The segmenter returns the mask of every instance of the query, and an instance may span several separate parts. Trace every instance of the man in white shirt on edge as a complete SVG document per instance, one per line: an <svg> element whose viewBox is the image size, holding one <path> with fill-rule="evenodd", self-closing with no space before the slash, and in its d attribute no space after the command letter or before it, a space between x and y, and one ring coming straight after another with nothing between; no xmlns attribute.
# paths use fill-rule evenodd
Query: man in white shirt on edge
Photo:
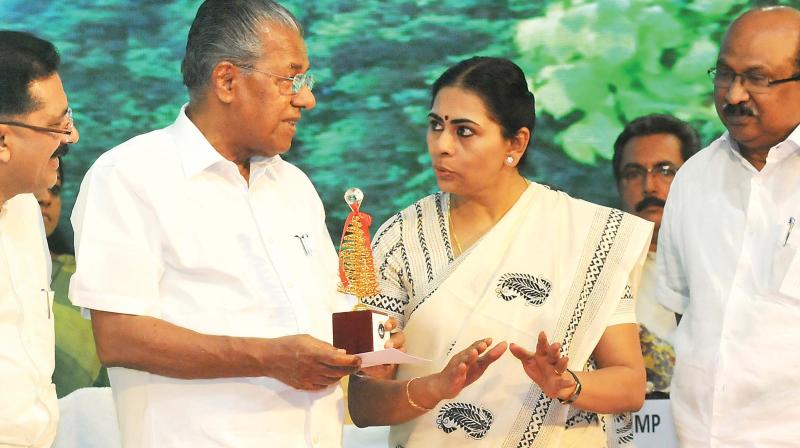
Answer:
<svg viewBox="0 0 800 448"><path fill-rule="evenodd" d="M728 132L692 158L678 172L668 197L659 238L658 261L660 278L659 297L664 305L683 315L675 336L676 362L671 389L672 409L682 447L796 447L800 442L800 354L800 230L794 222L800 217L800 30L800 11L786 7L750 10L734 21L723 39L713 76L715 106Z"/></svg>
<svg viewBox="0 0 800 448"><path fill-rule="evenodd" d="M51 187L56 183L59 157L66 153L66 144L78 141L78 131L73 126L71 111L58 72L60 58L53 44L26 33L13 31L0 31L0 448L20 447L49 448L54 441L58 424L58 404L52 377L55 361L54 330L50 284L51 263L40 209L32 192Z"/></svg>
<svg viewBox="0 0 800 448"><path fill-rule="evenodd" d="M675 357L671 341L677 322L675 313L661 305L656 298L657 278L656 261L656 248L665 202L676 172L700 147L700 141L696 130L687 123L669 115L651 114L636 118L627 124L615 142L612 166L623 210L654 223L654 230L636 299L636 313L640 328L640 339L647 376L647 393L651 394L655 392L668 393Z"/></svg>
<svg viewBox="0 0 800 448"><path fill-rule="evenodd" d="M76 237L77 271L71 281L70 296L74 304L90 309L99 357L108 367L118 414L123 446L132 448L213 447L340 447L342 438L343 406L339 379L359 370L360 359L332 346L331 313L346 307L344 296L336 292L338 260L325 224L322 204L307 176L279 156L289 150L301 113L315 106L308 59L300 25L287 9L269 0L207 0L201 5L190 29L182 73L191 98L171 126L133 138L99 157L83 181L72 218Z"/></svg>

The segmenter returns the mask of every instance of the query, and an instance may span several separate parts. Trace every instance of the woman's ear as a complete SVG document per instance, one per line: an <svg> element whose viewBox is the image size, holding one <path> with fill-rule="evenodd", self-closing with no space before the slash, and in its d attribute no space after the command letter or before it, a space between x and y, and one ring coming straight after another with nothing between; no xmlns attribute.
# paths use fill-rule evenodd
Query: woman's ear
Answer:
<svg viewBox="0 0 800 448"><path fill-rule="evenodd" d="M517 132L510 140L510 150L509 155L513 156L515 160L519 160L524 154L529 143L531 137L531 133L529 129L525 127L521 127Z"/></svg>

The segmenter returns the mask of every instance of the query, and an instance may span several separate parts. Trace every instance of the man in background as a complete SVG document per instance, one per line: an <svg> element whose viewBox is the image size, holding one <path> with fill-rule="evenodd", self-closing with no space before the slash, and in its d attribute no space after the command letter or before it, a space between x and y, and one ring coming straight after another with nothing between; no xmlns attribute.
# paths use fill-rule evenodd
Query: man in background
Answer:
<svg viewBox="0 0 800 448"><path fill-rule="evenodd" d="M52 376L58 397L62 398L78 389L92 386L109 387L107 374L97 357L91 322L84 318L80 308L71 304L68 298L68 291L70 279L75 270L75 262L74 251L64 234L63 227L59 225L62 207L62 189L64 185L64 160L59 161L57 182L49 188L42 188L34 193L41 210L52 266L50 287L53 292L53 312L55 327L55 368Z"/></svg>
<svg viewBox="0 0 800 448"><path fill-rule="evenodd" d="M710 71L713 79L716 111L728 131L688 161L675 177L665 209L658 245L659 301L683 316L675 336L676 362L670 394L673 414L681 447L797 447L800 416L800 326L800 231L795 223L800 214L800 16L800 11L787 6L750 10L735 20L724 36L717 61Z"/></svg>
<svg viewBox="0 0 800 448"><path fill-rule="evenodd" d="M182 72L191 99L171 126L136 137L99 157L83 181L72 217L76 238L77 269L69 290L73 303L90 309L100 359L107 365L117 407L123 446L132 448L211 447L340 447L342 438L343 406L339 379L360 369L359 359L331 346L331 313L346 307L344 296L336 292L338 260L325 224L322 202L306 175L280 157L289 150L302 113L315 107L312 78L301 26L288 10L269 0L207 0L201 5L190 30Z"/></svg>
<svg viewBox="0 0 800 448"><path fill-rule="evenodd" d="M676 172L700 147L699 137L695 129L688 124L670 115L652 114L636 118L627 124L615 142L612 166L623 210L655 223L654 229L636 300L636 312L640 327L640 340L647 374L648 394L656 392L668 393L675 359L671 338L677 324L676 315L656 300L657 277L655 260L658 237L665 202Z"/></svg>
<svg viewBox="0 0 800 448"><path fill-rule="evenodd" d="M46 242L41 213L33 192L53 186L56 182L59 160L65 144L77 142L79 138L58 71L60 58L53 44L27 33L11 31L0 31L0 388L0 446L50 447L54 441L58 424L58 406L55 389L51 379L54 367L54 332L50 278L51 262Z"/></svg>

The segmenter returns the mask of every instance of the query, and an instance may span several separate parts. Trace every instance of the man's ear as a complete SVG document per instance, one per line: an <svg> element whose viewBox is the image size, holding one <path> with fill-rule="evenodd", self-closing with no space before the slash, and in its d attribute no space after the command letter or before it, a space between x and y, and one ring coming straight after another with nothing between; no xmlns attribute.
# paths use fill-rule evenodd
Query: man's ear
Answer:
<svg viewBox="0 0 800 448"><path fill-rule="evenodd" d="M11 157L11 152L9 147L7 143L8 141L6 131L7 133L7 127L0 124L0 163L8 163Z"/></svg>
<svg viewBox="0 0 800 448"><path fill-rule="evenodd" d="M240 72L238 68L229 61L222 61L214 67L211 74L210 85L210 89L217 98L223 103L228 104L232 102L234 97L234 90L235 84L240 80Z"/></svg>

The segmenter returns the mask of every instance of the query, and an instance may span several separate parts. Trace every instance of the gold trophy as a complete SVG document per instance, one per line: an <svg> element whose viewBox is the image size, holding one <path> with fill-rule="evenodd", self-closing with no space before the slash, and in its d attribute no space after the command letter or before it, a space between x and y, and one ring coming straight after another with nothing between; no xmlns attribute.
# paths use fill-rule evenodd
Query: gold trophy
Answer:
<svg viewBox="0 0 800 448"><path fill-rule="evenodd" d="M337 291L354 296L357 302L352 311L336 313L332 315L333 331L333 345L346 350L348 354L359 354L383 349L389 335L385 330L384 325L388 317L383 314L369 310L363 303L363 299L379 292L370 243L369 228L371 224L371 216L359 210L364 196L362 191L356 188L351 188L346 191L344 198L351 210L345 223L339 251L339 269L340 283Z"/></svg>

